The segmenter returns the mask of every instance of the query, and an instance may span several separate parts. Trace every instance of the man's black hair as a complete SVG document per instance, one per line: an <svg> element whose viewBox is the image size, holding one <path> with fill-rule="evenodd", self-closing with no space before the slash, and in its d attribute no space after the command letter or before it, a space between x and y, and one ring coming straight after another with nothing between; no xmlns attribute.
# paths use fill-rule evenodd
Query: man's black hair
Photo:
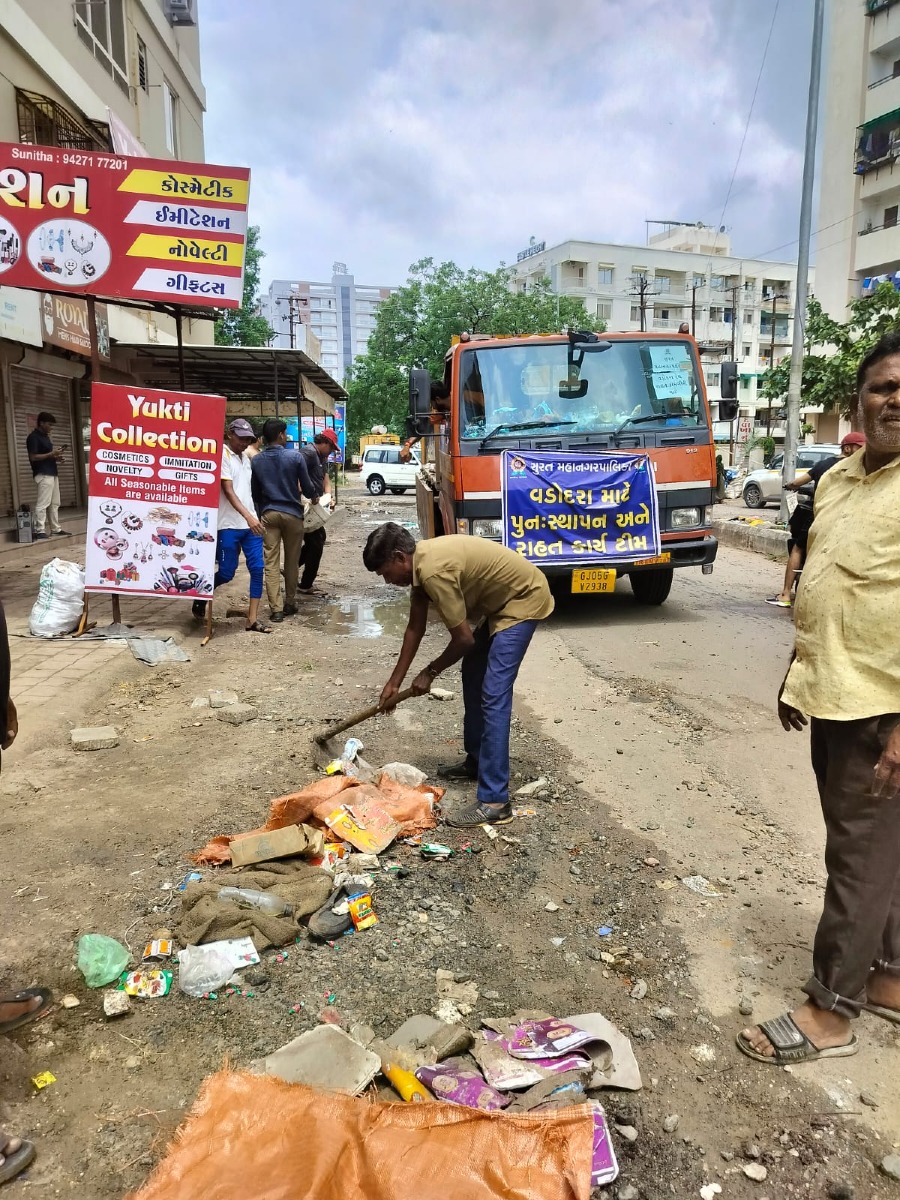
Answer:
<svg viewBox="0 0 900 1200"><path fill-rule="evenodd" d="M326 437L323 433L319 432L314 435L313 442L317 444L324 444L326 443L334 449L334 446L330 438Z"/></svg>
<svg viewBox="0 0 900 1200"><path fill-rule="evenodd" d="M268 446L274 444L279 436L287 431L287 426L285 422L276 418L272 418L267 420L263 426L262 433L263 439Z"/></svg>
<svg viewBox="0 0 900 1200"><path fill-rule="evenodd" d="M56 424L56 418L52 413L46 412L40 412L37 417L36 422L37 426L44 423Z"/></svg>
<svg viewBox="0 0 900 1200"><path fill-rule="evenodd" d="M900 332L888 332L879 341L865 356L859 364L856 380L857 393L862 389L867 372L880 361L889 356L900 354Z"/></svg>
<svg viewBox="0 0 900 1200"><path fill-rule="evenodd" d="M410 532L394 522L389 522L379 526L369 535L363 553L363 561L367 571L376 572L381 568L398 552L410 555L414 552L416 543Z"/></svg>

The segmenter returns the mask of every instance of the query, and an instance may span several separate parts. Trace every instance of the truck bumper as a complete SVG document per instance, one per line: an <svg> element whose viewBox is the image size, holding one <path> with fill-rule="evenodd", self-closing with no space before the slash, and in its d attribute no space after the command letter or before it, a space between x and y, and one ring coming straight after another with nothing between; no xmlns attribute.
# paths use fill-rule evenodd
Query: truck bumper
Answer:
<svg viewBox="0 0 900 1200"><path fill-rule="evenodd" d="M718 539L714 536L709 535L692 539L662 542L660 551L672 555L667 563L653 562L646 562L640 565L629 562L612 562L585 564L592 566L606 566L615 567L617 574L621 576L648 571L701 566L714 563L718 548ZM544 561L534 563L548 576L557 576L569 574L577 567L573 563L557 566Z"/></svg>

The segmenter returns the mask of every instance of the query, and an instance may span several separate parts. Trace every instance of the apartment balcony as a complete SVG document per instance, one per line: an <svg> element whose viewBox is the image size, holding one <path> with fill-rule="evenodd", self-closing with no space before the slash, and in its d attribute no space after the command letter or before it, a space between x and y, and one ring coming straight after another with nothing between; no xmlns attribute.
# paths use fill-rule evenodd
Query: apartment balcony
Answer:
<svg viewBox="0 0 900 1200"><path fill-rule="evenodd" d="M870 229L860 229L855 258L855 268L858 273L882 273L892 266L900 263L900 227L896 223L888 226L876 226Z"/></svg>
<svg viewBox="0 0 900 1200"><path fill-rule="evenodd" d="M900 40L900 5L897 0L866 0L866 10L871 21L869 41L869 53L876 53Z"/></svg>
<svg viewBox="0 0 900 1200"><path fill-rule="evenodd" d="M867 89L865 110L866 124L877 121L886 114L900 109L900 76L890 73L870 84Z"/></svg>
<svg viewBox="0 0 900 1200"><path fill-rule="evenodd" d="M860 190L861 197L866 198L897 184L898 180L893 173L900 154L900 107L885 111L857 128L854 173L863 177Z"/></svg>
<svg viewBox="0 0 900 1200"><path fill-rule="evenodd" d="M680 316L676 318L661 318L653 317L652 322L652 329L662 331L671 331L676 332L681 324L685 321L685 317Z"/></svg>
<svg viewBox="0 0 900 1200"><path fill-rule="evenodd" d="M792 341L792 331L789 323L775 323L774 341L776 345L790 344ZM770 344L772 340L772 324L762 323L759 329L759 339L762 344Z"/></svg>

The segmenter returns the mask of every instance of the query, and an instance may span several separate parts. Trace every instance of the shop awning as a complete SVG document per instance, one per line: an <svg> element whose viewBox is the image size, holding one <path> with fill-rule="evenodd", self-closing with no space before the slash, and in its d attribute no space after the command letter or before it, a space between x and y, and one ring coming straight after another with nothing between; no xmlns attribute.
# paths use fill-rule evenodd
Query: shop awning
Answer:
<svg viewBox="0 0 900 1200"><path fill-rule="evenodd" d="M322 412L334 415L334 402L346 399L346 390L305 352L298 349L185 344L183 348L184 386L187 391L225 395L230 401L258 403L261 413L284 404L286 413L296 408L299 399ZM113 366L117 370L131 375L146 386L175 390L180 388L179 349L174 345L116 343L112 351Z"/></svg>

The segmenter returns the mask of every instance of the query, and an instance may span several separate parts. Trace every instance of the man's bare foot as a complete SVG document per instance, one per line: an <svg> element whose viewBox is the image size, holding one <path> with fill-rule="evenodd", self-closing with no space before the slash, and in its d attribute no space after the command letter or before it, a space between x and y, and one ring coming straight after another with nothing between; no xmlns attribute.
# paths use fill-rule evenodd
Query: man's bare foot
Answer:
<svg viewBox="0 0 900 1200"><path fill-rule="evenodd" d="M821 1050L846 1045L851 1040L849 1019L838 1014L821 1009L808 1001L790 1014L796 1025L815 1047ZM743 1037L755 1051L767 1057L774 1057L775 1050L769 1039L758 1025L743 1030Z"/></svg>
<svg viewBox="0 0 900 1200"><path fill-rule="evenodd" d="M41 996L32 996L22 1001L0 1001L0 1025L10 1021L16 1020L22 1016L34 1012L41 1007L42 1001Z"/></svg>
<svg viewBox="0 0 900 1200"><path fill-rule="evenodd" d="M883 1007L900 1011L900 978L880 971L873 971L869 976L866 989L868 1003Z"/></svg>

